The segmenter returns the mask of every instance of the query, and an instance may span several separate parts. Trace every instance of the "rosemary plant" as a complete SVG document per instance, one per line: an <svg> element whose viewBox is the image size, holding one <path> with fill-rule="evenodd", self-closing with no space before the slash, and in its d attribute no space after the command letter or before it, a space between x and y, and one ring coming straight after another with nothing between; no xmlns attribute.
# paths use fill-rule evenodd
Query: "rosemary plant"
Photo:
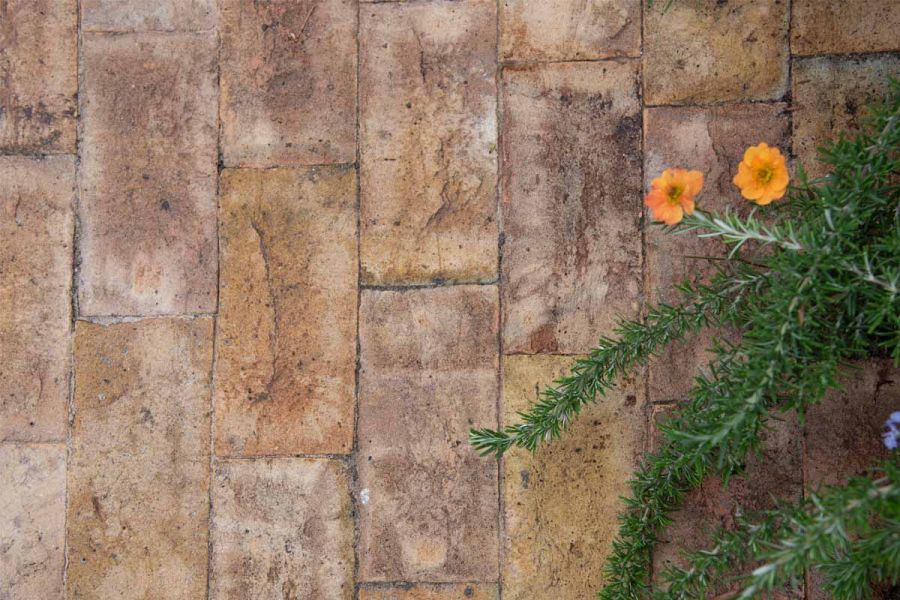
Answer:
<svg viewBox="0 0 900 600"><path fill-rule="evenodd" d="M711 549L688 555L689 569L672 568L661 574L662 586L654 587L650 575L652 552L659 535L687 493L714 472L726 479L740 470L749 452L760 451L760 433L776 412L794 410L801 414L839 384L849 361L885 355L900 361L900 92L897 83L883 106L873 106L863 132L851 139L840 138L822 151L822 159L832 170L828 176L810 182L801 169L783 201L757 209L747 217L694 211L669 231L722 239L731 249L708 283L685 282L680 286L682 303L651 308L643 321L620 321L613 338L604 337L587 358L576 361L571 373L543 391L536 405L522 415L522 422L499 430L471 430L470 441L482 454L501 455L513 445L531 450L561 435L583 407L614 386L617 378L665 352L667 345L707 327L735 326L743 333L739 344L717 344L707 374L698 376L687 402L660 427L665 438L660 451L647 455L634 476L598 597L603 600L700 598L724 577L726 567L747 561L762 563L742 580L742 600L762 596L813 569L825 574L827 588L837 599L866 598L872 581L896 582L900 576L900 465L896 453L871 476L742 521L734 531L719 532Z"/></svg>

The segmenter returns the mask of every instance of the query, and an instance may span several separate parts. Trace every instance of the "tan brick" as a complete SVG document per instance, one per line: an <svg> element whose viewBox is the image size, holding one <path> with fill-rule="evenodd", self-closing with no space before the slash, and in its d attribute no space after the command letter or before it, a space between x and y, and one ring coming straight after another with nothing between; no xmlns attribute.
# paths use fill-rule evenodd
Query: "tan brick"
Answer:
<svg viewBox="0 0 900 600"><path fill-rule="evenodd" d="M350 484L347 466L338 460L285 458L223 461L217 464L212 498L211 549L210 599L254 598L271 600L294 598L349 600L354 597L354 528L351 512Z"/></svg>
<svg viewBox="0 0 900 600"><path fill-rule="evenodd" d="M83 39L83 149L81 171L79 308L82 315L140 315L209 312L215 309L216 262L215 227L217 76L215 34L148 34L108 35L88 34Z"/></svg>
<svg viewBox="0 0 900 600"><path fill-rule="evenodd" d="M222 42L221 67L222 145L225 165L267 166L342 163L351 163L356 161L356 57L357 7L351 0L302 1L298 2L224 0L220 2L219 25Z"/></svg>
<svg viewBox="0 0 900 600"><path fill-rule="evenodd" d="M883 101L888 94L890 78L900 78L900 56L885 55L870 57L825 57L794 60L792 75L792 97L794 105L793 122L794 151L800 162L811 175L818 176L826 172L825 167L816 161L816 149L835 139L840 132L851 133L859 131L862 119L867 114L866 105Z"/></svg>
<svg viewBox="0 0 900 600"><path fill-rule="evenodd" d="M796 55L807 55L821 53L852 53L900 50L900 5L894 0L846 0L839 2L819 2L815 0L793 0L791 4L793 13L791 28L791 50Z"/></svg>
<svg viewBox="0 0 900 600"><path fill-rule="evenodd" d="M680 551L709 548L710 534L718 528L733 528L739 511L745 514L775 508L778 502L796 502L801 498L803 489L802 460L803 446L801 428L795 413L777 415L768 421L769 428L761 431L762 447L761 455L748 455L745 472L731 478L727 488L723 487L721 479L713 473L701 487L688 492L680 510L673 514L674 523L660 534L661 542L654 551L653 570L657 577L670 565L686 566ZM672 406L656 405L651 421L658 424L670 413ZM802 590L785 589L779 598L803 598ZM740 587L725 584L715 589L718 594L737 591ZM653 446L658 446L662 440L661 433L655 430L652 434ZM747 573L747 567L737 567L733 575Z"/></svg>
<svg viewBox="0 0 900 600"><path fill-rule="evenodd" d="M4 3L0 19L0 64L2 68L2 86L0 90L0 153L71 153L75 151L76 136L77 50L77 0L28 0Z"/></svg>
<svg viewBox="0 0 900 600"><path fill-rule="evenodd" d="M0 344L3 354L0 364L0 440L41 441L60 441L65 439L69 374L73 221L73 203L75 195L75 167L73 158L60 156L37 159L21 157L0 157L0 308Z"/></svg>
<svg viewBox="0 0 900 600"><path fill-rule="evenodd" d="M499 594L496 585L486 584L398 584L383 586L365 586L360 588L359 600L499 600Z"/></svg>
<svg viewBox="0 0 900 600"><path fill-rule="evenodd" d="M604 58L616 56L640 56L641 14L641 0L550 0L542 2L535 2L528 0L505 0L500 3L500 53L503 60L580 60Z"/></svg>
<svg viewBox="0 0 900 600"><path fill-rule="evenodd" d="M208 521L210 380L213 326L212 318L192 319L163 318L104 325L78 321L75 333L75 390L71 456L68 475L68 599L114 599L119 600L157 598L194 600L206 595Z"/></svg>
<svg viewBox="0 0 900 600"><path fill-rule="evenodd" d="M82 12L82 26L84 31L188 31L209 30L216 26L215 0L81 0Z"/></svg>
<svg viewBox="0 0 900 600"><path fill-rule="evenodd" d="M66 457L65 445L33 445L2 443L0 447L0 598L14 600L55 599L64 597Z"/></svg>
<svg viewBox="0 0 900 600"><path fill-rule="evenodd" d="M361 352L358 472L359 476L360 543L360 581L435 581L456 582L496 580L498 574L497 503L497 467L493 460L479 458L467 443L469 427L496 427L498 383L498 294L496 286L456 286L402 291L364 291L361 298L360 335Z"/></svg>
<svg viewBox="0 0 900 600"><path fill-rule="evenodd" d="M650 108L645 111L644 187L649 190L650 182L669 167L696 169L704 174L704 189L696 201L700 209L722 212L728 209L741 213L748 212L753 205L742 198L732 179L747 147L764 141L788 154L790 147L790 126L784 103L770 104L750 104L703 108L679 107ZM687 257L724 256L728 251L719 240L701 239L693 235L674 235L664 232L660 226L651 223L648 215L646 233L646 265L645 276L647 295L652 303L677 303L684 300L674 287L685 279L702 280L715 271L709 262ZM672 346L660 357L652 362L649 372L649 399L653 401L676 400L684 397L693 385L693 379L711 358L710 347L717 336L733 339L732 333L707 331Z"/></svg>
<svg viewBox="0 0 900 600"><path fill-rule="evenodd" d="M472 281L494 280L497 276L496 169L496 9L494 0L429 0L424 2L367 4L361 10L360 39L361 231L361 262L363 282L373 284L421 283L436 280Z"/></svg>
<svg viewBox="0 0 900 600"><path fill-rule="evenodd" d="M543 445L534 456L519 448L505 454L503 483L505 514L503 597L512 600L540 598L591 598L600 585L602 567L618 530L617 515L622 509L621 497L629 493L628 481L644 448L646 418L642 394L634 381L626 381L620 388L586 407L561 438ZM518 412L527 410L538 398L538 392L569 371L574 357L544 356L508 356L503 359L503 425L519 422Z"/></svg>
<svg viewBox="0 0 900 600"><path fill-rule="evenodd" d="M224 170L221 183L220 234L221 270L220 307L216 369L216 453L221 455L349 453L353 439L355 392L357 286L356 179L352 168L325 167L304 169Z"/></svg>
<svg viewBox="0 0 900 600"><path fill-rule="evenodd" d="M641 272L640 205L640 172L641 124L637 60L612 62L551 64L504 69L503 107L502 205L505 239L503 250L504 350L508 352L572 354L586 352L595 345L600 335L609 333L616 317L637 314Z"/></svg>
<svg viewBox="0 0 900 600"><path fill-rule="evenodd" d="M654 7L645 11L644 39L644 91L647 104L686 104L731 101L780 99L787 93L789 52L788 45L788 3L783 0L733 0L724 2L674 2L667 11Z"/></svg>

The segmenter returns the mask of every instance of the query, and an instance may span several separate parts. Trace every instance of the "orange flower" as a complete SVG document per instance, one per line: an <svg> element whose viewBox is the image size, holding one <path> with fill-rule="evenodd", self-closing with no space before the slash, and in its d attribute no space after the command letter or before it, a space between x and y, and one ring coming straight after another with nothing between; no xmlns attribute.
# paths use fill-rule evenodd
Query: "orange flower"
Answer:
<svg viewBox="0 0 900 600"><path fill-rule="evenodd" d="M765 142L747 149L739 166L737 175L733 178L733 182L740 190L743 197L760 205L766 205L784 196L789 181L789 177L785 159L778 148L769 147Z"/></svg>
<svg viewBox="0 0 900 600"><path fill-rule="evenodd" d="M677 168L665 169L662 174L651 182L651 190L645 198L645 203L651 210L654 219L661 221L668 225L676 224L682 220L684 213L692 214L695 206L694 198L700 191L703 185L703 174L698 171L693 171Z"/></svg>

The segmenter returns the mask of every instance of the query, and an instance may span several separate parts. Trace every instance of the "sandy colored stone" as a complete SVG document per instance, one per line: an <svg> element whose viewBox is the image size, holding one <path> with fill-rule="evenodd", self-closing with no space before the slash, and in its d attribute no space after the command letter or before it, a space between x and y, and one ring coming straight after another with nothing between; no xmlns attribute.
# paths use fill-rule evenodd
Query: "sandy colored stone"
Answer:
<svg viewBox="0 0 900 600"><path fill-rule="evenodd" d="M163 318L104 325L78 321L75 332L75 390L71 450L68 477L68 600L191 599L206 597L209 487L210 386L213 328L211 317L191 319Z"/></svg>
<svg viewBox="0 0 900 600"><path fill-rule="evenodd" d="M222 43L221 64L222 147L225 165L266 166L341 163L353 163L356 159L356 129L357 7L351 0L302 0L298 2L224 0L220 2L219 25Z"/></svg>
<svg viewBox="0 0 900 600"><path fill-rule="evenodd" d="M644 448L646 420L641 386L632 379L585 409L561 438L543 445L534 456L522 449L515 449L504 455L503 482L505 514L503 597L509 600L530 600L536 598L592 598L600 585L602 568L618 529L617 515L622 509L621 497L629 494L628 482ZM539 391L568 373L575 357L539 356L508 356L503 358L503 426L520 422L517 412L526 411L538 400Z"/></svg>
<svg viewBox="0 0 900 600"><path fill-rule="evenodd" d="M732 529L739 512L746 514L775 508L779 502L796 502L801 498L803 491L803 476L802 472L803 452L802 429L794 413L780 414L767 421L769 428L761 431L762 447L761 455L748 455L745 472L731 478L726 490L717 474L713 474L698 488L687 493L681 509L673 514L674 523L660 533L660 542L654 551L653 570L657 576L672 565L684 567L686 563L679 554L683 550L698 550L710 547L710 534L718 528ZM663 422L671 412L673 405L656 405L651 420L652 425ZM785 588L778 599L804 598L802 591ZM716 589L717 595L740 590L739 585L724 584ZM662 434L654 428L651 438L654 451L662 442ZM747 573L748 567L737 567L731 575Z"/></svg>
<svg viewBox="0 0 900 600"><path fill-rule="evenodd" d="M0 440L39 441L61 441L65 440L70 364L70 333L73 221L73 204L75 196L75 167L73 158L60 156L42 159L21 157L0 157L0 350Z"/></svg>
<svg viewBox="0 0 900 600"><path fill-rule="evenodd" d="M82 12L82 26L84 31L193 31L213 29L216 25L215 0L81 0Z"/></svg>
<svg viewBox="0 0 900 600"><path fill-rule="evenodd" d="M355 391L357 293L356 180L352 167L325 167L304 169L224 170L221 180L220 235L220 309L216 369L216 451L218 455L349 453L353 442Z"/></svg>
<svg viewBox="0 0 900 600"><path fill-rule="evenodd" d="M793 64L792 81L794 151L801 164L814 177L826 173L825 166L817 162L816 149L834 140L840 132L850 134L858 131L863 119L867 113L866 106L874 102L883 102L889 91L890 78L900 78L900 56L884 55L867 57L824 57L795 60Z"/></svg>
<svg viewBox="0 0 900 600"><path fill-rule="evenodd" d="M359 593L359 600L499 600L499 595L496 585L486 584L403 584L380 586L375 587L371 585L361 587Z"/></svg>
<svg viewBox="0 0 900 600"><path fill-rule="evenodd" d="M530 0L505 0L500 3L500 55L503 60L581 60L605 58L617 56L640 56L641 0L552 0L537 2Z"/></svg>
<svg viewBox="0 0 900 600"><path fill-rule="evenodd" d="M363 291L360 310L360 338L361 358L357 458L360 530L359 549L359 581L495 581L498 577L498 532L497 465L493 460L480 458L467 443L469 428L497 426L498 364L498 292L496 286L481 285L387 291Z"/></svg>
<svg viewBox="0 0 900 600"><path fill-rule="evenodd" d="M77 46L77 0L13 0L0 6L0 110L0 153L74 153L76 140Z"/></svg>
<svg viewBox="0 0 900 600"><path fill-rule="evenodd" d="M344 463L334 459L281 459L231 460L217 463L212 498L210 599L253 598L257 600L317 599L350 600L354 597L354 534L348 469Z"/></svg>
<svg viewBox="0 0 900 600"><path fill-rule="evenodd" d="M790 122L783 103L770 104L749 104L702 108L684 107L658 107L645 110L644 188L649 191L651 182L670 166L698 170L704 174L704 187L697 199L697 207L723 213L726 209L741 213L747 213L754 205L741 197L740 190L731 182L747 148L763 141L789 155L790 143ZM709 262L688 257L725 256L729 250L718 240L698 238L694 235L672 235L653 222L648 210L645 238L646 242L645 277L647 298L653 303L678 303L684 300L674 286L687 278L700 282L716 271ZM717 336L733 339L733 334L720 331L705 331L671 347L651 363L649 374L649 398L652 402L677 400L686 396L695 378L713 356L709 350Z"/></svg>
<svg viewBox="0 0 900 600"><path fill-rule="evenodd" d="M0 598L12 600L53 600L64 597L66 482L66 445L36 445L0 443Z"/></svg>
<svg viewBox="0 0 900 600"><path fill-rule="evenodd" d="M492 280L497 277L496 167L496 8L494 0L427 0L423 2L367 4L360 9L361 252L362 281L369 284L423 283L436 280L473 281Z"/></svg>
<svg viewBox="0 0 900 600"><path fill-rule="evenodd" d="M217 97L216 36L212 34L139 34L117 35L87 34L83 40L83 128L81 169L79 307L81 315L140 315L212 312L216 304L216 133Z"/></svg>
<svg viewBox="0 0 900 600"><path fill-rule="evenodd" d="M781 99L788 90L789 58L788 38L789 4L786 0L723 0L716 2L673 2L667 11L662 11L663 2L645 10L643 51L645 102L649 105L710 103L715 102Z"/></svg>
<svg viewBox="0 0 900 600"><path fill-rule="evenodd" d="M843 0L839 2L823 2L815 0L792 0L791 49L795 55L807 55L821 53L855 53L900 50L900 4L895 0Z"/></svg>
<svg viewBox="0 0 900 600"><path fill-rule="evenodd" d="M503 104L502 208L505 240L503 248L504 351L520 353L580 353L590 351L601 335L610 333L616 317L637 315L641 273L641 164L641 123L637 61L615 61L539 65L504 69Z"/></svg>

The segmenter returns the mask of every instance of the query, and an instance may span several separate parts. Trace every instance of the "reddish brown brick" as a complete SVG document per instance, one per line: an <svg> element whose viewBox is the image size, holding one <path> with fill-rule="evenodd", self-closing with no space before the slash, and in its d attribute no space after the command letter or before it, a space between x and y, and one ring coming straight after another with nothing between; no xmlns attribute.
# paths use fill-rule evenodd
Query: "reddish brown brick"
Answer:
<svg viewBox="0 0 900 600"><path fill-rule="evenodd" d="M157 598L193 600L206 596L209 489L210 395L213 323L210 317L191 319L161 318L104 325L78 321L75 333L75 393L71 451L68 472L67 539L68 547L67 598L75 599L120 600Z"/></svg>
<svg viewBox="0 0 900 600"><path fill-rule="evenodd" d="M354 529L351 511L350 483L348 469L342 461L326 459L281 458L277 459L229 460L217 464L212 495L210 599L262 598L351 600L354 596L353 574L354 564Z"/></svg>
<svg viewBox="0 0 900 600"><path fill-rule="evenodd" d="M577 60L594 59L618 56L640 56L641 5L640 0L592 0L585 1L565 0L549 0L541 2L526 0L505 0L500 3L500 55L505 60Z"/></svg>
<svg viewBox="0 0 900 600"><path fill-rule="evenodd" d="M781 99L788 90L789 56L788 39L789 3L784 0L732 0L724 2L675 2L666 10L661 9L664 2L645 10L644 31L644 91L646 104L689 104L734 101Z"/></svg>
<svg viewBox="0 0 900 600"><path fill-rule="evenodd" d="M491 581L497 579L498 523L497 463L479 457L466 442L470 427L497 426L498 294L496 286L453 286L402 291L363 291L360 310L360 336L361 352L358 472L360 524L360 581Z"/></svg>
<svg viewBox="0 0 900 600"><path fill-rule="evenodd" d="M602 334L608 334L616 317L637 314L641 275L640 184L641 123L637 61L550 64L504 69L502 206L505 240L503 249L504 351L523 353L586 353Z"/></svg>
<svg viewBox="0 0 900 600"><path fill-rule="evenodd" d="M649 108L645 112L644 189L669 166L699 170L705 175L704 188L697 200L698 208L720 212L727 210L747 212L753 204L742 198L732 179L747 147L764 141L788 154L790 147L790 126L785 104L736 105L706 108L672 107ZM687 257L722 256L728 251L720 241L666 233L657 224L651 224L648 214L646 233L646 294L652 303L676 303L684 300L674 286L686 279L701 280L714 271L709 262ZM675 400L684 397L692 386L695 377L711 357L709 350L715 338L730 334L708 331L673 346L651 364L649 375L649 400L654 401Z"/></svg>
<svg viewBox="0 0 900 600"><path fill-rule="evenodd" d="M503 574L503 597L509 600L541 598L591 598L600 585L602 568L618 529L617 514L622 510L621 497L629 494L628 481L644 448L646 415L640 385L629 379L622 386L583 410L561 439L545 444L533 455L521 449L514 449L506 454L503 461L505 522ZM569 371L574 357L546 356L508 356L503 359L503 425L520 422L519 412L527 410L538 398L538 392Z"/></svg>
<svg viewBox="0 0 900 600"><path fill-rule="evenodd" d="M429 0L422 2L367 4L361 9L360 40L361 230L361 262L363 282L371 284L421 283L436 280L472 281L493 280L497 275L496 170L496 6L494 0Z"/></svg>
<svg viewBox="0 0 900 600"><path fill-rule="evenodd" d="M225 165L267 166L340 163L353 163L356 159L356 60L357 6L350 0L303 1L299 2L224 0L220 4L219 24L222 41L221 66L222 145Z"/></svg>
<svg viewBox="0 0 900 600"><path fill-rule="evenodd" d="M0 363L0 440L41 441L61 441L65 439L70 365L71 294L73 243L73 204L75 196L75 167L73 158L60 156L41 159L18 157L0 157L0 308L0 347L3 351Z"/></svg>
<svg viewBox="0 0 900 600"><path fill-rule="evenodd" d="M216 37L210 34L142 34L114 35L88 34L83 39L83 148L81 168L79 308L82 315L138 315L207 312L215 310L216 282L215 201L216 179Z"/></svg>
<svg viewBox="0 0 900 600"><path fill-rule="evenodd" d="M216 23L215 0L81 0L82 14L82 26L85 31L193 31L214 29Z"/></svg>
<svg viewBox="0 0 900 600"><path fill-rule="evenodd" d="M0 153L74 153L76 140L77 46L77 0L27 0L3 3L0 13L0 71L2 78L0 89Z"/></svg>
<svg viewBox="0 0 900 600"><path fill-rule="evenodd" d="M793 0L791 4L793 13L791 28L791 50L796 55L807 55L821 53L853 53L900 50L900 5L894 0L844 0L840 2L819 2L815 0Z"/></svg>
<svg viewBox="0 0 900 600"><path fill-rule="evenodd" d="M823 175L827 169L816 161L817 156L816 149L837 138L839 133L852 133L859 130L863 118L867 113L866 106L871 103L883 101L888 94L890 78L900 78L900 56L885 55L868 57L825 57L795 60L792 73L792 96L794 105L793 122L794 150L803 167L813 176Z"/></svg>
<svg viewBox="0 0 900 600"><path fill-rule="evenodd" d="M496 585L486 584L406 584L378 586L371 585L360 587L359 600L499 600L499 593Z"/></svg>
<svg viewBox="0 0 900 600"><path fill-rule="evenodd" d="M221 267L220 304L216 369L216 452L220 455L347 453L352 447L354 425L357 297L356 178L352 168L324 167L302 169L224 170L221 181L220 236Z"/></svg>

